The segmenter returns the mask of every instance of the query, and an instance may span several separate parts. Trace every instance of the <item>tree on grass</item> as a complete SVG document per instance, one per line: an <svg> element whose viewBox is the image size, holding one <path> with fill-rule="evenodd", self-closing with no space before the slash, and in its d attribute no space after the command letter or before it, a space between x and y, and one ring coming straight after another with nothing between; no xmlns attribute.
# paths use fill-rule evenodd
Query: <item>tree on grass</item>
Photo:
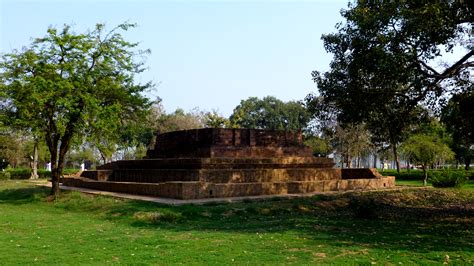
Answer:
<svg viewBox="0 0 474 266"><path fill-rule="evenodd" d="M59 181L64 167L65 157L74 139L86 135L103 126L115 129L108 131L100 131L109 134L117 134L120 129L121 122L127 120L139 120L151 102L141 93L152 87L151 83L139 84L134 81L135 75L144 71L142 57L150 52L137 50L137 44L126 41L120 33L136 26L125 22L110 31L106 31L103 24L97 24L94 30L84 33L74 33L70 26L65 25L62 29L49 28L45 37L36 39L27 48L4 55L0 63L0 103L5 116L21 122L28 131L41 132L50 152L52 171L52 184L51 195L55 196L59 194Z"/></svg>
<svg viewBox="0 0 474 266"><path fill-rule="evenodd" d="M416 134L411 136L402 144L401 149L406 158L409 158L409 160L422 166L424 177L423 183L426 187L427 181L427 168L432 164L439 160L448 160L453 158L454 154L451 150L447 144L443 143L441 139L437 136L433 135L421 134Z"/></svg>
<svg viewBox="0 0 474 266"><path fill-rule="evenodd" d="M359 1L355 4L350 4L348 9L341 12L346 21L337 25L338 32L322 36L326 51L334 55L328 72L322 73L314 70L313 77L324 103L331 106L338 111L338 120L343 123L365 123L373 136L378 136L390 144L399 169L397 146L404 138L405 133L423 117L419 106L427 101L433 104L450 91L457 90L464 90L468 87L458 85L470 83L471 72L474 65L472 58L474 54L470 35L472 31L473 6L467 2L457 1L441 1L436 3L419 1ZM449 53L456 49L466 50L454 63L438 66L434 63L443 57L443 52Z"/></svg>

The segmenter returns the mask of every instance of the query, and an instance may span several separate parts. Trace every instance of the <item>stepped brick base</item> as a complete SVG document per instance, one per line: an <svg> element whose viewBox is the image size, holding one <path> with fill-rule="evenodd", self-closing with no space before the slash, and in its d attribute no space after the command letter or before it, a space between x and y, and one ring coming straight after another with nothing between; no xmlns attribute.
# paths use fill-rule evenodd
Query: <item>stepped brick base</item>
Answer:
<svg viewBox="0 0 474 266"><path fill-rule="evenodd" d="M359 190L366 190L395 187L395 178L392 176L374 179L351 179L308 181L276 182L244 183L211 183L190 181L184 182L146 183L122 182L98 181L85 178L64 178L63 185L108 191L151 196L180 199L186 200L189 199L235 197L263 195L302 194L321 192L334 191Z"/></svg>
<svg viewBox="0 0 474 266"><path fill-rule="evenodd" d="M334 169L333 159L313 157L309 148L303 145L301 133L242 129L199 129L158 134L155 149L147 151L147 160L123 160L99 166L96 170L82 172L81 177L66 177L63 181L64 185L116 192L180 199L191 199L254 196L263 195L302 194L319 192L370 189L387 188L395 186L395 177L382 177L375 169Z"/></svg>

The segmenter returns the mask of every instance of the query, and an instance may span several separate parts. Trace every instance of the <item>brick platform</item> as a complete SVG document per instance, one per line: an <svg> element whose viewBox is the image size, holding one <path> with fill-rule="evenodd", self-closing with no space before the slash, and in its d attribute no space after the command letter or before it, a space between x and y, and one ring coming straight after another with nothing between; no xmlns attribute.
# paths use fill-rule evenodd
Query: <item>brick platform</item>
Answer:
<svg viewBox="0 0 474 266"><path fill-rule="evenodd" d="M332 159L312 157L310 148L303 146L302 133L260 130L238 129L215 129L210 128L172 132L158 135L155 148L147 152L147 159L118 161L103 165L92 171L84 171L79 178L66 177L63 181L64 185L118 192L178 199L195 199L219 197L235 197L265 195L300 194L318 192L365 189L389 188L395 185L395 177L383 177L374 169L335 169Z"/></svg>

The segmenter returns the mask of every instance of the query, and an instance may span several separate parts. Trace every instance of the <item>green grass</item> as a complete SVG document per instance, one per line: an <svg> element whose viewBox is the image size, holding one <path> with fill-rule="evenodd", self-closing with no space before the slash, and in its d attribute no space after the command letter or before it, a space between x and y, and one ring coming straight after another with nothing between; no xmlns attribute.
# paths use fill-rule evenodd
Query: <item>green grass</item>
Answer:
<svg viewBox="0 0 474 266"><path fill-rule="evenodd" d="M81 194L76 192L64 192L56 202L47 201L47 189L35 186L25 181L0 181L0 264L104 264L108 263L181 264L348 264L442 264L447 254L451 263L474 264L474 191L469 189L421 189L385 192L356 193L289 200L277 200L231 204L212 204L201 206L168 206L150 203ZM363 219L367 211L371 212L370 219Z"/></svg>
<svg viewBox="0 0 474 266"><path fill-rule="evenodd" d="M421 180L397 180L396 178L396 185L401 186L414 186L416 187L423 186L423 181Z"/></svg>
<svg viewBox="0 0 474 266"><path fill-rule="evenodd" d="M377 169L379 173L380 173L385 176L395 176L397 180L423 180L424 178L423 171L419 169L413 169L409 171L406 169L401 169L400 173L397 173L397 171L393 169L387 169L383 170L381 169ZM474 169L468 170L461 169L457 169L457 170L452 169L448 171L462 172L463 173L472 180L474 180ZM428 173L432 172L443 171L443 169L429 169Z"/></svg>

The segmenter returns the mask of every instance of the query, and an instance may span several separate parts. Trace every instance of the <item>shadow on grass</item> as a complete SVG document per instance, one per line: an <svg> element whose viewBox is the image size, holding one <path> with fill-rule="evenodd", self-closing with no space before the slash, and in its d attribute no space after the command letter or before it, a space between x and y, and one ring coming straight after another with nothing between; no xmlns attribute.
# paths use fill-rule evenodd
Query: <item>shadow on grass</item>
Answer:
<svg viewBox="0 0 474 266"><path fill-rule="evenodd" d="M49 193L49 189L42 187L24 187L20 188L12 188L0 190L0 204L26 204L40 201L44 200Z"/></svg>
<svg viewBox="0 0 474 266"><path fill-rule="evenodd" d="M320 196L289 200L285 199L229 204L190 205L182 206L170 206L147 202L126 200L109 197L85 195L78 192L63 192L61 197L51 205L69 212L94 214L95 217L129 225L134 227L166 230L178 232L196 231L207 232L217 231L243 233L271 233L292 232L316 243L322 243L336 247L349 248L354 246L426 253L434 251L447 252L461 251L474 252L474 233L472 229L474 224L473 193L467 192L434 190L429 191L364 193L334 196ZM0 204L25 204L44 201L48 191L43 187L29 187L0 189ZM374 212L367 216L357 212L357 204L367 207L365 211Z"/></svg>

